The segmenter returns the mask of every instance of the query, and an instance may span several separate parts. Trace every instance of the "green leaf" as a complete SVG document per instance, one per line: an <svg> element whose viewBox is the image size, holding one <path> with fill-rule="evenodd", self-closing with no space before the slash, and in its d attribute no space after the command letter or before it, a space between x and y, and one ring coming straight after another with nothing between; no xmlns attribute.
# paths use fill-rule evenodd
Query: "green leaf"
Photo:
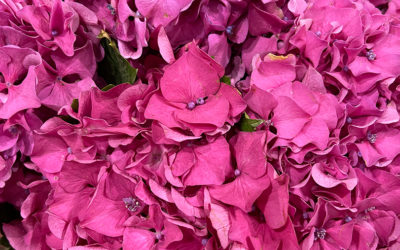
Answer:
<svg viewBox="0 0 400 250"><path fill-rule="evenodd" d="M224 77L220 78L220 82L222 82L228 85L231 85L231 78L227 76L222 76Z"/></svg>
<svg viewBox="0 0 400 250"><path fill-rule="evenodd" d="M4 250L8 249L6 250L11 249L9 250L13 249L9 243L9 242L5 236L2 236L0 239L0 249Z"/></svg>
<svg viewBox="0 0 400 250"><path fill-rule="evenodd" d="M72 104L71 102L71 107L73 111L77 113L78 111L79 106L79 102L78 99L73 99Z"/></svg>
<svg viewBox="0 0 400 250"><path fill-rule="evenodd" d="M137 70L124 58L120 54L116 44L103 29L98 36L101 40L100 42L103 47L105 52L105 56L103 60L98 64L98 70L99 74L108 84L112 84L117 85L123 83L128 83L133 84L136 78Z"/></svg>
<svg viewBox="0 0 400 250"><path fill-rule="evenodd" d="M256 128L260 125L265 122L264 120L260 119L250 119L246 112L244 114L241 119L239 123L240 123L240 130L243 131L251 132L255 131Z"/></svg>
<svg viewBox="0 0 400 250"><path fill-rule="evenodd" d="M109 84L107 85L100 90L105 91L107 91L113 88L114 87L116 86L113 84Z"/></svg>

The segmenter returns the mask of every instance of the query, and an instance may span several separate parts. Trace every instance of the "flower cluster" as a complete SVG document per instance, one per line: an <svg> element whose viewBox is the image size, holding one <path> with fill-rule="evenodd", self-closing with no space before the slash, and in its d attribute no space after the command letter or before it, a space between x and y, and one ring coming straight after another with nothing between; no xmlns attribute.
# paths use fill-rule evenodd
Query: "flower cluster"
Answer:
<svg viewBox="0 0 400 250"><path fill-rule="evenodd" d="M127 249L365 249L400 249L400 26L400 1L359 0L97 0L0 0L0 190L1 236L15 249ZM11 216L2 208L18 211Z"/></svg>

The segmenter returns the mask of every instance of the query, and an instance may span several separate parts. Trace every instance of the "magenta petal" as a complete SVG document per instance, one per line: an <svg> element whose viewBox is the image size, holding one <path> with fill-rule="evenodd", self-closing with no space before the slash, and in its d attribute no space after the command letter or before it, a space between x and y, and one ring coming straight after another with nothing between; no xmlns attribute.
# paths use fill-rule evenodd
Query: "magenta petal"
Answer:
<svg viewBox="0 0 400 250"><path fill-rule="evenodd" d="M174 63L166 68L165 72L160 81L160 85L162 94L169 102L179 102L187 104L188 102L197 100L199 98L203 98L217 93L220 86L219 78L223 76L223 68L214 61L206 54L193 44L190 44L187 52L186 52Z"/></svg>
<svg viewBox="0 0 400 250"><path fill-rule="evenodd" d="M268 38L261 36L259 36L255 38L249 38L244 44L242 50L242 60L245 65L247 73L252 71L251 65L253 57L257 54L260 54L261 57L263 57L268 53L275 53L277 50L277 38L274 37Z"/></svg>
<svg viewBox="0 0 400 250"><path fill-rule="evenodd" d="M302 147L303 147L308 144L311 143L315 145L321 150L322 150L326 149L329 139L329 130L326 124L322 121L314 119L313 119L307 123L304 127L302 131L292 140L297 146Z"/></svg>
<svg viewBox="0 0 400 250"><path fill-rule="evenodd" d="M73 56L74 54L74 45L76 38L75 34L69 29L54 38L54 41L67 56Z"/></svg>
<svg viewBox="0 0 400 250"><path fill-rule="evenodd" d="M234 153L236 160L238 169L243 173L244 173L252 178L258 178L262 176L266 173L266 168L267 164L266 157L266 149L267 135L265 131L258 131L254 132L241 132L235 137L230 141L234 149Z"/></svg>
<svg viewBox="0 0 400 250"><path fill-rule="evenodd" d="M49 85L42 91L45 92L48 90L50 92L48 96L42 98L42 103L53 109L58 110L63 106L72 103L73 99L77 99L82 92L90 90L95 84L91 78L88 77L80 81L72 84L67 84L60 82L56 82L52 85Z"/></svg>
<svg viewBox="0 0 400 250"><path fill-rule="evenodd" d="M165 125L170 128L176 127L180 127L180 126L173 117L173 114L176 109L177 108L167 103L167 101L162 96L158 94L153 94L155 95L152 95L147 106L144 114L145 118L150 119L158 120L159 121ZM163 110L163 113L158 111Z"/></svg>
<svg viewBox="0 0 400 250"><path fill-rule="evenodd" d="M291 139L297 135L301 131L303 127L309 120L309 115L302 110L293 100L284 96L282 96L277 98L278 105L274 111L274 116L272 120L274 124L278 131L278 136L287 139Z"/></svg>
<svg viewBox="0 0 400 250"><path fill-rule="evenodd" d="M371 166L377 163L380 159L384 158L384 156L378 152L377 151L368 141L365 141L358 144L356 144L361 153L362 156L364 161L365 161L366 166Z"/></svg>
<svg viewBox="0 0 400 250"><path fill-rule="evenodd" d="M11 246L15 248L16 249L26 249L29 247L25 241L25 234L27 233L23 226L21 222L11 222L13 223L3 225L3 229L8 241L10 242Z"/></svg>
<svg viewBox="0 0 400 250"><path fill-rule="evenodd" d="M288 185L289 179L287 175L282 175L276 179L271 181L271 188L266 191L260 198L258 202L259 206L261 207L265 217L267 223L271 228L276 229L281 227L285 225L288 217L289 195Z"/></svg>
<svg viewBox="0 0 400 250"><path fill-rule="evenodd" d="M267 54L262 61L256 62L256 69L253 70L251 77L251 83L262 89L266 91L276 88L288 82L292 82L296 76L295 65L296 59L294 55L289 55L285 57L281 56L276 56L272 54Z"/></svg>
<svg viewBox="0 0 400 250"><path fill-rule="evenodd" d="M254 3L250 3L249 12L248 19L249 17L249 33L254 36L258 36L269 32L278 33L287 23L277 16L260 8Z"/></svg>
<svg viewBox="0 0 400 250"><path fill-rule="evenodd" d="M221 66L226 67L228 64L231 56L231 52L227 39L226 35L223 33L222 35L214 34L210 34L208 37L208 54L214 58Z"/></svg>
<svg viewBox="0 0 400 250"><path fill-rule="evenodd" d="M377 133L377 138L375 143L374 143L376 150L388 160L393 160L396 156L400 154L400 145L396 142L400 140L400 135L399 130L392 129L392 130L387 131L379 133Z"/></svg>
<svg viewBox="0 0 400 250"><path fill-rule="evenodd" d="M11 148L17 143L18 139L18 135L12 135L8 129L4 131L3 128L4 128L4 124L0 124L0 152L7 150Z"/></svg>
<svg viewBox="0 0 400 250"><path fill-rule="evenodd" d="M132 227L128 227L124 230L123 237L123 249L141 249L145 250L150 249L154 246L155 234L147 230Z"/></svg>
<svg viewBox="0 0 400 250"><path fill-rule="evenodd" d="M222 247L227 248L229 244L229 239L228 237L231 224L230 223L229 214L227 210L227 209L222 206L215 204L211 203L210 206L210 211L209 218L213 227L217 232L218 237Z"/></svg>
<svg viewBox="0 0 400 250"><path fill-rule="evenodd" d="M173 188L171 188L171 195L178 209L188 216L192 216L194 217L201 218L203 213L204 212L200 209L191 205L186 199L186 198Z"/></svg>
<svg viewBox="0 0 400 250"><path fill-rule="evenodd" d="M168 63L173 63L175 60L174 53L167 35L164 28L162 26L159 31L157 41L160 53L164 60Z"/></svg>
<svg viewBox="0 0 400 250"><path fill-rule="evenodd" d="M176 156L175 160L171 166L172 172L174 176L180 176L184 174L190 169L191 169L195 162L195 155L192 148L190 147L185 147L179 151Z"/></svg>
<svg viewBox="0 0 400 250"><path fill-rule="evenodd" d="M65 142L61 139L57 137L51 137L39 135L34 135L35 141L33 151L31 157L32 162L33 162L43 171L49 173L56 173L60 171L64 162L65 158L68 153L67 148L68 147Z"/></svg>
<svg viewBox="0 0 400 250"><path fill-rule="evenodd" d="M53 6L51 11L50 20L50 26L51 32L57 33L58 34L62 34L64 30L64 22L65 22L63 9L61 0L56 0L53 2Z"/></svg>
<svg viewBox="0 0 400 250"><path fill-rule="evenodd" d="M220 186L214 186L210 189L210 193L212 197L224 203L231 205L236 206L240 208L246 212L250 212L252 208L252 205L255 201L269 185L270 181L268 176L266 175L257 179L253 179L249 177L245 174L243 174L230 183L224 184Z"/></svg>
<svg viewBox="0 0 400 250"><path fill-rule="evenodd" d="M169 190L165 187L161 186L155 181L151 179L150 178L149 183L150 189L153 194L161 199L162 199L168 202L172 203L173 201L170 190Z"/></svg>
<svg viewBox="0 0 400 250"><path fill-rule="evenodd" d="M189 174L185 178L184 185L216 185L221 184L224 182L227 175L231 170L229 146L224 137L218 137L215 141L205 145L197 147L194 149L197 162L192 168Z"/></svg>
<svg viewBox="0 0 400 250"><path fill-rule="evenodd" d="M346 224L329 228L326 233L330 236L329 237L333 238L338 245L343 248L348 249L350 246L352 239L353 230L354 224L350 223L346 223Z"/></svg>
<svg viewBox="0 0 400 250"><path fill-rule="evenodd" d="M247 103L248 107L254 112L258 114L262 119L267 120L268 120L270 112L276 107L278 103L277 102L273 95L259 88L255 85L253 85L248 93L244 98Z"/></svg>
<svg viewBox="0 0 400 250"><path fill-rule="evenodd" d="M357 184L358 180L356 175L355 174L353 169L350 169L351 173L348 179L343 180L339 180L334 177L330 175L328 175L323 171L323 167L318 163L312 167L311 174L315 182L319 185L326 188L331 188L343 183L344 184L346 185L347 189L352 190Z"/></svg>
<svg viewBox="0 0 400 250"><path fill-rule="evenodd" d="M292 89L293 95L292 93L293 99L298 105L306 112L310 115L313 115L318 111L319 107L319 103L317 98L310 90L307 86L296 81L291 85Z"/></svg>
<svg viewBox="0 0 400 250"><path fill-rule="evenodd" d="M113 201L108 199L104 197L99 197L102 195L96 194L98 195L94 198L89 207L87 207L85 212L81 220L81 226L90 229L107 236L114 237L118 237L123 235L124 230L123 223L128 217L128 210L124 206L124 201Z"/></svg>
<svg viewBox="0 0 400 250"><path fill-rule="evenodd" d="M311 67L309 67L303 79L302 83L306 86L312 91L315 91L321 93L325 93L327 92L325 87L324 84L323 78L319 72L315 69Z"/></svg>
<svg viewBox="0 0 400 250"><path fill-rule="evenodd" d="M150 22L154 27L158 27L160 25L165 26L179 15L180 12L188 8L191 4L193 0L180 0L176 1L158 0L139 0L135 2L138 9L142 15L148 18Z"/></svg>
<svg viewBox="0 0 400 250"><path fill-rule="evenodd" d="M33 67L29 67L28 73L26 77L20 85L15 86L11 86L8 91L8 96L5 102L3 103L0 102L0 118L5 119L9 118L16 113L22 110L32 108L37 108L41 106L40 101L37 97L35 88L37 80L36 74Z"/></svg>
<svg viewBox="0 0 400 250"><path fill-rule="evenodd" d="M227 119L229 112L229 102L224 96L218 95L216 96L211 96L207 99L205 104L196 107L192 110L187 109L179 110L175 111L176 118L183 122L187 124L191 124L190 128L193 132L196 137L201 134L202 129L195 131L197 124L208 124L213 125L216 127L222 127Z"/></svg>
<svg viewBox="0 0 400 250"><path fill-rule="evenodd" d="M306 10L307 6L307 2L304 0L290 0L288 3L288 8L293 14L297 15L297 16L301 14Z"/></svg>

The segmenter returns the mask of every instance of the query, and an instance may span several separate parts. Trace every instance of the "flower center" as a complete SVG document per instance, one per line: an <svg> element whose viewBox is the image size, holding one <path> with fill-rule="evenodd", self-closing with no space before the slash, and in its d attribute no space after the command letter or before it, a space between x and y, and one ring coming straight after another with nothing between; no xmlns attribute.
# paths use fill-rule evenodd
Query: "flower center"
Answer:
<svg viewBox="0 0 400 250"><path fill-rule="evenodd" d="M156 239L158 240L162 240L163 239L163 235L162 232L156 231L155 234Z"/></svg>
<svg viewBox="0 0 400 250"><path fill-rule="evenodd" d="M187 103L187 109L192 110L194 109L196 105L195 102L191 101L192 102Z"/></svg>
<svg viewBox="0 0 400 250"><path fill-rule="evenodd" d="M376 59L376 55L373 50L368 50L370 51L367 51L365 55L366 55L367 59L370 61L372 61Z"/></svg>
<svg viewBox="0 0 400 250"><path fill-rule="evenodd" d="M204 98L198 98L196 101L196 105L201 105L205 103L205 102Z"/></svg>
<svg viewBox="0 0 400 250"><path fill-rule="evenodd" d="M314 240L323 239L325 238L326 234L326 230L322 228L320 229L316 229L314 233Z"/></svg>
<svg viewBox="0 0 400 250"><path fill-rule="evenodd" d="M235 176L239 176L241 173L242 172L238 169L234 169L236 170L234 172Z"/></svg>
<svg viewBox="0 0 400 250"><path fill-rule="evenodd" d="M226 28L226 32L230 35L231 35L233 30L233 26L227 26Z"/></svg>
<svg viewBox="0 0 400 250"><path fill-rule="evenodd" d="M15 126L10 126L8 130L10 134L15 135L17 134L18 130L19 129Z"/></svg>
<svg viewBox="0 0 400 250"><path fill-rule="evenodd" d="M374 206L372 206L366 209L365 210L364 212L367 213L376 209L376 207Z"/></svg>
<svg viewBox="0 0 400 250"><path fill-rule="evenodd" d="M195 102L193 101L188 102L187 105L187 109L192 110L197 106L199 105L203 105L204 104L207 97L203 98L198 98Z"/></svg>
<svg viewBox="0 0 400 250"><path fill-rule="evenodd" d="M352 219L350 216L346 216L344 219L345 222L348 223L353 220Z"/></svg>
<svg viewBox="0 0 400 250"><path fill-rule="evenodd" d="M374 143L376 142L377 136L376 134L373 134L369 132L367 134L367 138L369 142L373 144Z"/></svg>
<svg viewBox="0 0 400 250"><path fill-rule="evenodd" d="M131 212L135 212L141 207L141 203L137 200L135 198L129 197L128 198L124 198L122 199L125 204L125 207Z"/></svg>
<svg viewBox="0 0 400 250"><path fill-rule="evenodd" d="M107 4L107 9L109 9L112 15L115 15L115 10L112 6L111 4Z"/></svg>

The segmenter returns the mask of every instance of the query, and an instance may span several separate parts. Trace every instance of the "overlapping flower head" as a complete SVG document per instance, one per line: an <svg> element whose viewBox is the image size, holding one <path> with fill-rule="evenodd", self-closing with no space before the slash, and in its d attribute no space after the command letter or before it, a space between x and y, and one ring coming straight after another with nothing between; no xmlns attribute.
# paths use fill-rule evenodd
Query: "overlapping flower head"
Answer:
<svg viewBox="0 0 400 250"><path fill-rule="evenodd" d="M399 213L400 185L399 67L400 59L400 3L396 1L338 0L332 1L302 0L276 1L252 0L113 0L17 1L5 0L0 2L0 181L1 244L17 249L308 249L400 249Z"/></svg>

